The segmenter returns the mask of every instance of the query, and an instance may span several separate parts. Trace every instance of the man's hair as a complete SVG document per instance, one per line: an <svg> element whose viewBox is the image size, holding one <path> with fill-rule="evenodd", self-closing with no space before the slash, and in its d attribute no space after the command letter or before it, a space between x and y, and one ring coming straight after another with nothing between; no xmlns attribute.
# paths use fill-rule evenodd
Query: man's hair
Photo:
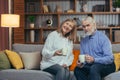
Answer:
<svg viewBox="0 0 120 80"><path fill-rule="evenodd" d="M82 19L82 22L85 21L88 21L91 25L92 23L94 28L96 31L96 22L93 17L89 16L86 17Z"/></svg>

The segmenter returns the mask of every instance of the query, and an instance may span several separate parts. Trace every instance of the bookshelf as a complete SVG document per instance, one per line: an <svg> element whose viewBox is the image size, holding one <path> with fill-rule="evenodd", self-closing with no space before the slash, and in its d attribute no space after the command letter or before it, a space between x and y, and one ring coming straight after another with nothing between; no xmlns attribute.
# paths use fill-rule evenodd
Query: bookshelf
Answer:
<svg viewBox="0 0 120 80"><path fill-rule="evenodd" d="M114 4L115 0L14 0L14 13L22 15L21 16L20 28L14 29L13 43L17 43L34 44L44 44L46 38L48 34L52 31L56 30L60 25L62 21L68 18L79 18L80 20L84 17L88 15L92 15L95 19L97 23L97 29L100 30L108 36L111 41L111 42L115 44L120 43L120 38L118 34L120 33L120 12L114 10L116 9L113 6L113 2ZM75 43L79 43L81 38L83 34L82 28L79 26L77 30L77 42ZM34 28L30 28L29 24L30 24L29 18L28 17L31 16L35 16L35 19L34 24L35 24ZM50 19L51 19L53 23L52 24L51 26L48 26L46 22L46 21ZM34 41L31 41L31 31L34 31Z"/></svg>

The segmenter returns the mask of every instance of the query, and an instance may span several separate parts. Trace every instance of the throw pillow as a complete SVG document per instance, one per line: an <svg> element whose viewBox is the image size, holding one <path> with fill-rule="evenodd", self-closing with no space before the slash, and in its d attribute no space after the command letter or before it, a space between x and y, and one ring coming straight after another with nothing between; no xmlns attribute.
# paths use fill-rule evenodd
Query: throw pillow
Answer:
<svg viewBox="0 0 120 80"><path fill-rule="evenodd" d="M15 52L10 50L5 50L6 53L11 63L15 69L19 69L23 68L23 65L22 60L18 53Z"/></svg>
<svg viewBox="0 0 120 80"><path fill-rule="evenodd" d="M74 59L73 60L72 64L69 68L70 72L71 70L72 72L77 65L78 57L79 59L80 50L73 50Z"/></svg>
<svg viewBox="0 0 120 80"><path fill-rule="evenodd" d="M5 69L10 69L11 67L10 63L7 56L4 52L5 51L0 51L0 70Z"/></svg>
<svg viewBox="0 0 120 80"><path fill-rule="evenodd" d="M40 52L19 52L19 54L20 54L24 64L24 68L27 69L40 69L40 65L41 57Z"/></svg>
<svg viewBox="0 0 120 80"><path fill-rule="evenodd" d="M120 53L114 53L114 61L116 66L116 70L117 72L120 68Z"/></svg>

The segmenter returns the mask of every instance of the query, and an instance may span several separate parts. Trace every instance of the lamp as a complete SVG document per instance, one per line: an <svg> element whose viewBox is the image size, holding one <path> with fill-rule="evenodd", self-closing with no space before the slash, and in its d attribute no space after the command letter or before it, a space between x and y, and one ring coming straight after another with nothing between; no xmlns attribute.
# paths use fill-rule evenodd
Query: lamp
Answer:
<svg viewBox="0 0 120 80"><path fill-rule="evenodd" d="M12 27L19 27L20 23L20 15L14 14L1 14L1 27L9 27L9 48L11 51L12 39Z"/></svg>

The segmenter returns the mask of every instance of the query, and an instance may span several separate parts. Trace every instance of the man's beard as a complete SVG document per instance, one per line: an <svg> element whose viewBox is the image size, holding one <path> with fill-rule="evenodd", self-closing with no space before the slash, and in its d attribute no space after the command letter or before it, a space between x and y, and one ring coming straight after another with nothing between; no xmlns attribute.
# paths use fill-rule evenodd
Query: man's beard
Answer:
<svg viewBox="0 0 120 80"><path fill-rule="evenodd" d="M85 33L84 37L89 36L90 36L94 33L95 29L94 27L91 29L92 30Z"/></svg>
<svg viewBox="0 0 120 80"><path fill-rule="evenodd" d="M86 31L85 36L89 36L93 34L92 33L91 31L88 32L87 33Z"/></svg>

